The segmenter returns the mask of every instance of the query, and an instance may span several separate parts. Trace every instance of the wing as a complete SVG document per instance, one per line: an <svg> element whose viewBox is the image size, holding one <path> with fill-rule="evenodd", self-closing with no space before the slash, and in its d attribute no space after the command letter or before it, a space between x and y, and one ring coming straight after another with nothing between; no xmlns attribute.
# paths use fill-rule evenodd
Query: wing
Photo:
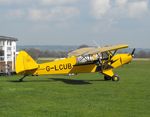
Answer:
<svg viewBox="0 0 150 117"><path fill-rule="evenodd" d="M91 55L99 53L103 53L108 51L112 51L125 48L128 48L128 45L124 44L120 44L118 45L110 46L106 46L101 48L97 48L90 50L83 55Z"/></svg>
<svg viewBox="0 0 150 117"><path fill-rule="evenodd" d="M89 48L81 48L73 51L69 53L68 54L69 58L70 56L74 56L78 57L78 56L86 54L86 53L96 49L97 48L91 47L87 47Z"/></svg>
<svg viewBox="0 0 150 117"><path fill-rule="evenodd" d="M125 48L128 48L128 45L124 44L118 44L120 45L107 46L100 48L91 47L78 49L73 51L68 54L68 56L77 56L75 57L82 56L91 55L99 53L103 53L108 51L112 51Z"/></svg>

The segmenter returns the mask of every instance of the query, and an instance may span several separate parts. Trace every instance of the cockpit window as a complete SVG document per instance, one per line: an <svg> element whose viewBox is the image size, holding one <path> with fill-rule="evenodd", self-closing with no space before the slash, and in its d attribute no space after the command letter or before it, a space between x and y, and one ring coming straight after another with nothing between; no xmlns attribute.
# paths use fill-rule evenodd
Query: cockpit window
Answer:
<svg viewBox="0 0 150 117"><path fill-rule="evenodd" d="M102 59L108 59L109 55L106 51L105 53L102 53Z"/></svg>

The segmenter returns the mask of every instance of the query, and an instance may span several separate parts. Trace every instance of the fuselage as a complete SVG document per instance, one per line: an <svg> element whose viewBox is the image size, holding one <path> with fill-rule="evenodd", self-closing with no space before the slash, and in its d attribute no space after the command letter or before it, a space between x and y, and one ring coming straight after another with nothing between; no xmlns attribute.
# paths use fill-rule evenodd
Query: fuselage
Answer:
<svg viewBox="0 0 150 117"><path fill-rule="evenodd" d="M30 75L36 75L57 74L55 75L64 74L70 74L87 73L96 72L100 72L106 75L113 76L114 74L112 71L113 69L121 66L128 63L132 60L132 55L127 53L128 54L117 54L113 56L109 56L105 58L104 57L95 59L95 57L91 58L92 57L86 58L84 60L80 58L80 59L74 56L62 59L55 60L53 61L40 64L36 63L25 51L21 51L17 57L16 64L16 72L17 74ZM85 61L86 60L88 61Z"/></svg>
<svg viewBox="0 0 150 117"><path fill-rule="evenodd" d="M38 67L34 72L33 74L35 75L50 74L67 74L76 73L74 74L80 73L84 73L95 72L97 67L98 66L93 63L94 64L92 64L76 65L77 61L76 62L76 57L71 57L69 58L68 58L57 60L50 62L43 63L38 65Z"/></svg>
<svg viewBox="0 0 150 117"><path fill-rule="evenodd" d="M113 72L113 69L117 68L125 64L126 64L130 63L134 55L135 49L133 49L132 53L120 54L116 54L116 53L118 49L126 48L129 46L127 45L116 45L114 46L108 46L101 48L93 48L95 47L90 48L86 48L78 49L68 54L68 58L59 59L52 61L39 64L34 60L33 59L28 53L24 51L20 51L16 59L16 73L18 74L25 75L19 80L22 81L26 76L31 75L49 75L47 74L56 75L70 75L82 73L86 73L99 72L103 74L105 80L109 80L112 79L112 81L119 81L119 77Z"/></svg>
<svg viewBox="0 0 150 117"><path fill-rule="evenodd" d="M107 70L110 69L116 68L128 63L132 60L132 56L128 54L117 54L114 56L109 60L102 60L102 64L103 63L107 62L106 67L104 63L104 66L100 66L100 63L99 65L91 62L92 63L81 64L77 64L77 58L75 57L66 58L57 60L51 62L41 63L43 64L38 64L38 68L32 72L33 75L37 75L52 74L70 74L75 73L73 74L84 73L101 72L102 72L103 69Z"/></svg>

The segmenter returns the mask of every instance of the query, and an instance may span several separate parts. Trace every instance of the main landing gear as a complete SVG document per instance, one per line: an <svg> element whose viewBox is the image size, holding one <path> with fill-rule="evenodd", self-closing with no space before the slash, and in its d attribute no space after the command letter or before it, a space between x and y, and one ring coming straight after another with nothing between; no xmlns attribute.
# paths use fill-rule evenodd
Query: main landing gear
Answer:
<svg viewBox="0 0 150 117"><path fill-rule="evenodd" d="M113 77L107 76L105 74L104 79L104 80L108 81L109 80L115 81L119 81L120 79L118 75L111 76Z"/></svg>

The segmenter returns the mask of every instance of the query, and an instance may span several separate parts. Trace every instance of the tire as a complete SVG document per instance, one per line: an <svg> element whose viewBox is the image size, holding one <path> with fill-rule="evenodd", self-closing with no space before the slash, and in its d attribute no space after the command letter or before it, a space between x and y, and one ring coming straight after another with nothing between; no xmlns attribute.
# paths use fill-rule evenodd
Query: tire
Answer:
<svg viewBox="0 0 150 117"><path fill-rule="evenodd" d="M113 79L109 76L104 76L104 80L107 81Z"/></svg>
<svg viewBox="0 0 150 117"><path fill-rule="evenodd" d="M120 80L119 76L115 75L112 77L112 81L119 81Z"/></svg>

